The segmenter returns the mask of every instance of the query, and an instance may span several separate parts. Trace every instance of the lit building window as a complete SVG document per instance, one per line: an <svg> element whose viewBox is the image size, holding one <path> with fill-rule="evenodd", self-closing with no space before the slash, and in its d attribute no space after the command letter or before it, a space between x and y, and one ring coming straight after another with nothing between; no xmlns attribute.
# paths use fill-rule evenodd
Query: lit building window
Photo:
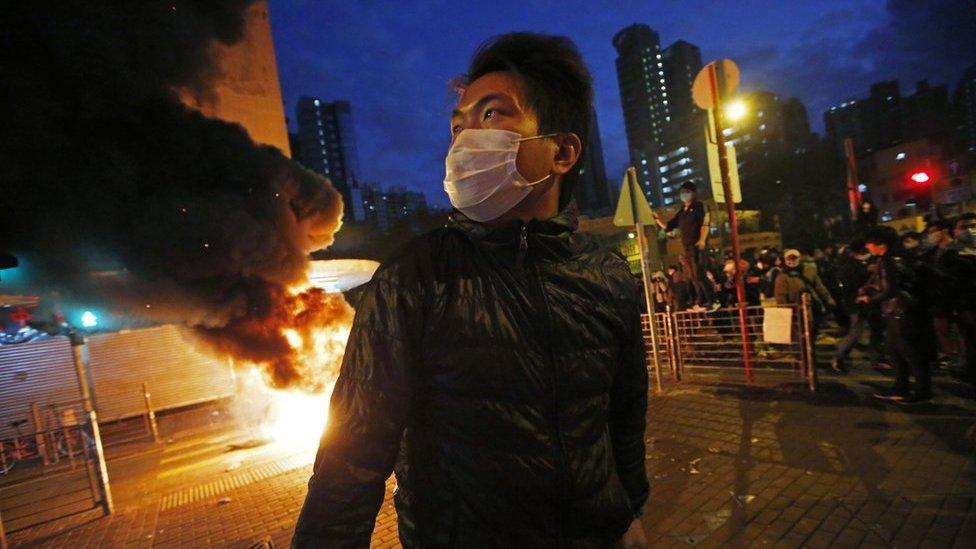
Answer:
<svg viewBox="0 0 976 549"><path fill-rule="evenodd" d="M895 158L900 161L901 160L905 159L907 155L903 152L898 152L900 153L897 153Z"/></svg>

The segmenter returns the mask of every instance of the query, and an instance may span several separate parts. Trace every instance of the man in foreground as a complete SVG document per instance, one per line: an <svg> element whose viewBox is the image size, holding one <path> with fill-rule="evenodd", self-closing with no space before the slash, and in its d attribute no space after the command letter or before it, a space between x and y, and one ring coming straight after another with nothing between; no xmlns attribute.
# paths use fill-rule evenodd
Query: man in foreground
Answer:
<svg viewBox="0 0 976 549"><path fill-rule="evenodd" d="M578 234L572 194L588 133L592 93L590 77L574 45L566 38L518 33L495 38L474 55L451 122L451 146L446 159L445 190L457 210L450 225L417 239L379 269L355 305L357 311L307 495L292 543L296 547L367 547L384 493L384 483L396 463L399 538L405 547L642 547L645 543L639 516L649 490L644 461L647 377L640 321L641 300L625 261Z"/></svg>

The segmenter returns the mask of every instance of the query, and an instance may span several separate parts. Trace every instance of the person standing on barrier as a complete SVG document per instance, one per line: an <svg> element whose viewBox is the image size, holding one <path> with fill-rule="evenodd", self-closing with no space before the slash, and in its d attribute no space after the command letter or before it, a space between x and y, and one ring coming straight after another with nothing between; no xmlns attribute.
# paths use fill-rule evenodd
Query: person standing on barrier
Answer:
<svg viewBox="0 0 976 549"><path fill-rule="evenodd" d="M811 328L811 341L816 341L819 328L822 324L828 311L832 309L837 305L819 277L816 266L812 261L801 261L801 253L795 249L787 249L783 254L785 268L776 278L774 292L777 304L784 305L800 305L802 301L802 295L805 293L810 295L812 317Z"/></svg>
<svg viewBox="0 0 976 549"><path fill-rule="evenodd" d="M491 39L473 55L450 121L450 146L446 154L444 188L455 210L448 225L418 237L381 265L358 298L354 319L292 547L368 548L388 476L395 469L399 541L406 547L646 547L640 516L649 492L644 450L649 376L641 320L644 304L625 260L578 231L577 209L572 198L591 126L592 80L575 45L566 37L514 32Z"/></svg>
<svg viewBox="0 0 976 549"><path fill-rule="evenodd" d="M655 214L654 219L658 226L668 232L679 230L683 248L681 257L683 269L691 285L695 301L693 309L703 311L718 308L718 303L704 278L703 267L704 260L703 253L706 247L709 230L709 217L703 203L696 199L696 185L689 181L681 184L679 195L683 205L666 224Z"/></svg>
<svg viewBox="0 0 976 549"><path fill-rule="evenodd" d="M868 306L878 306L885 320L885 341L886 353L895 369L896 378L894 386L890 391L874 394L876 398L907 404L921 404L931 400L931 375L928 363L923 356L924 343L918 335L924 334L925 324L928 320L923 307L918 301L914 273L904 260L895 253L899 242L897 232L888 226L875 226L868 231L865 239L868 252L877 259L877 266L857 300ZM915 378L914 391L910 391L910 376Z"/></svg>

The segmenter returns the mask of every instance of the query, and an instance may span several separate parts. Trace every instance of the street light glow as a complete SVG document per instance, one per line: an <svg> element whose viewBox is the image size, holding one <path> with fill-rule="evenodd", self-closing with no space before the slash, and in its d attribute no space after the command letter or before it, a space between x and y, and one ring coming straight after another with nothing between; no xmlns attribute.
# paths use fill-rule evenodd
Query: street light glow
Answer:
<svg viewBox="0 0 976 549"><path fill-rule="evenodd" d="M90 311L85 311L81 317L81 322L83 327L88 328L95 327L97 324L97 316Z"/></svg>
<svg viewBox="0 0 976 549"><path fill-rule="evenodd" d="M728 121L737 121L743 118L747 113L747 109L745 103L739 99L733 102L728 104L725 109L725 116Z"/></svg>

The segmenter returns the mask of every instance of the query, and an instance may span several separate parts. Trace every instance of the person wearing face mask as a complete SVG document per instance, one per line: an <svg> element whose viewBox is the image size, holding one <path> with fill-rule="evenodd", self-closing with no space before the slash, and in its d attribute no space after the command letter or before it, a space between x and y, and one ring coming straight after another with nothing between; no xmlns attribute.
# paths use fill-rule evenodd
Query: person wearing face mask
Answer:
<svg viewBox="0 0 976 549"><path fill-rule="evenodd" d="M962 215L956 222L953 233L954 241L941 258L941 263L950 280L951 293L954 297L953 302L953 315L960 334L963 354L962 361L964 374L973 387L973 396L976 396L976 214L968 213Z"/></svg>
<svg viewBox="0 0 976 549"><path fill-rule="evenodd" d="M871 321L875 318L880 319L880 310L876 307L872 308L857 302L860 288L865 285L869 277L868 262L870 255L865 248L863 240L854 240L842 254L836 271L840 290L841 305L850 317L849 327L845 337L839 342L830 367L836 372L848 372L847 358L866 328L870 330L870 340L868 352L871 363L875 365L881 362L883 351L883 322Z"/></svg>
<svg viewBox="0 0 976 549"><path fill-rule="evenodd" d="M577 210L572 198L589 132L592 103L591 79L574 44L565 37L513 32L490 40L473 55L451 118L451 142L446 154L444 189L454 208L449 225L420 237L379 268L355 303L356 315L330 405L328 428L323 435L293 541L293 547L367 547L389 474L395 470L399 538L404 547L645 547L646 541L640 517L649 493L644 446L648 384L641 318L644 303L625 260L577 231Z"/></svg>
<svg viewBox="0 0 976 549"><path fill-rule="evenodd" d="M951 320L954 297L951 291L950 277L944 268L942 258L953 243L952 226L947 220L939 219L930 222L926 229L924 250L917 255L918 260L912 264L919 282L919 298L928 311L932 319L931 327L925 327L930 337L925 340L929 342L926 357L931 360L938 358L943 365L953 362L957 353L956 342L952 335Z"/></svg>
<svg viewBox="0 0 976 549"><path fill-rule="evenodd" d="M809 294L811 298L811 310L812 314L811 331L811 338L815 342L820 327L823 322L828 311L836 307L835 302L819 276L816 265L811 261L801 261L801 255L799 251L794 249L787 249L783 254L785 270L776 277L774 293L777 304L783 305L787 304L800 305L802 294Z"/></svg>
<svg viewBox="0 0 976 549"><path fill-rule="evenodd" d="M896 376L894 387L890 391L874 394L876 398L907 404L923 404L931 401L931 372L922 350L924 343L922 337L924 324L931 322L917 297L917 283L914 272L898 252L899 239L895 230L885 226L876 226L869 231L866 238L866 247L876 261L876 268L872 272L868 281L862 288L858 301L868 307L879 306L885 321L885 340L886 354L894 367ZM910 387L910 377L914 377L915 383L914 388Z"/></svg>
<svg viewBox="0 0 976 549"><path fill-rule="evenodd" d="M853 221L854 231L855 235L862 237L873 227L877 225L878 219L878 213L873 203L868 200L863 200L860 204L856 215Z"/></svg>
<svg viewBox="0 0 976 549"><path fill-rule="evenodd" d="M654 220L658 226L668 232L678 229L683 246L682 259L682 268L687 275L693 289L695 302L693 309L702 311L717 308L720 304L715 300L714 293L704 279L702 253L706 246L709 228L708 215L702 202L696 199L695 194L697 188L695 184L689 181L680 186L679 196L683 205L666 224L655 214Z"/></svg>

